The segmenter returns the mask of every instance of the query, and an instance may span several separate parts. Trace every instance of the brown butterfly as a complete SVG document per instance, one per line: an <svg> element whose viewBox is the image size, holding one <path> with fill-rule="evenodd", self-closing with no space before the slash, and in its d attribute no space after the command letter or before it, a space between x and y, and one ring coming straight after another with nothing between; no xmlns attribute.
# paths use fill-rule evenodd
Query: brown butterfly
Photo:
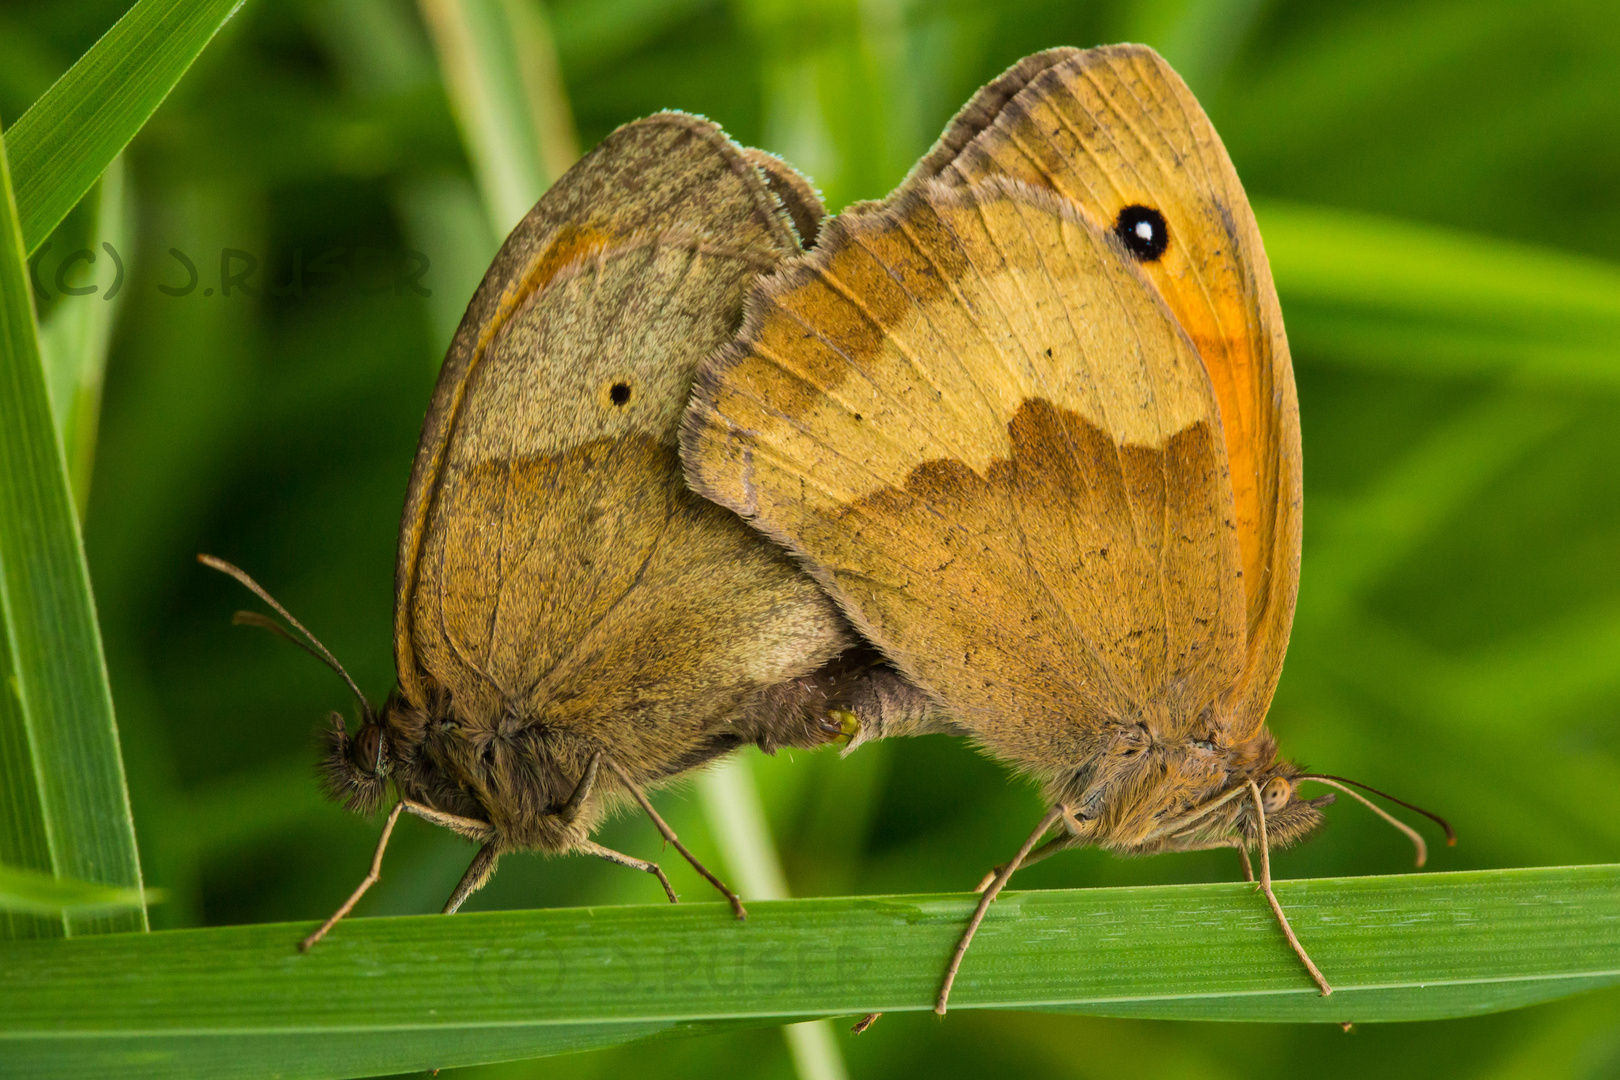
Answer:
<svg viewBox="0 0 1620 1080"><path fill-rule="evenodd" d="M666 112L620 128L558 180L508 238L468 308L440 374L424 425L401 525L394 614L398 689L375 711L331 655L240 569L203 557L252 589L310 641L308 647L348 680L365 715L353 736L334 713L323 767L328 794L357 812L372 813L392 790L398 794L365 881L303 947L321 938L377 879L384 849L402 810L456 831L481 847L443 910L454 912L510 851L581 852L655 874L672 902L675 894L658 865L599 846L589 836L605 815L632 798L669 841L745 915L737 896L696 861L648 803L644 791L742 746L818 746L842 734L828 704L836 693L850 707L860 686L881 712L882 688L899 680L880 669L821 590L782 553L729 512L687 491L677 456L677 431L697 364L735 332L748 283L814 238L823 210L809 183L771 155L738 147L706 119ZM240 620L281 630L265 616L243 614Z"/></svg>
<svg viewBox="0 0 1620 1080"><path fill-rule="evenodd" d="M1017 867L1077 844L1136 854L1229 847L1260 850L1260 884L1293 948L1325 994L1332 990L1294 935L1270 887L1269 850L1306 837L1334 796L1301 797L1302 780L1345 786L1280 758L1264 722L1286 649L1298 580L1301 491L1299 418L1289 353L1265 253L1244 192L1216 133L1183 82L1150 48L1128 45L1030 56L975 96L894 195L831 220L816 247L756 287L738 340L703 366L681 441L693 489L736 511L798 556L866 638L983 748L1040 780L1052 807L1015 857L980 884L984 896L949 966L935 1006L943 1014L954 974L988 905Z"/></svg>

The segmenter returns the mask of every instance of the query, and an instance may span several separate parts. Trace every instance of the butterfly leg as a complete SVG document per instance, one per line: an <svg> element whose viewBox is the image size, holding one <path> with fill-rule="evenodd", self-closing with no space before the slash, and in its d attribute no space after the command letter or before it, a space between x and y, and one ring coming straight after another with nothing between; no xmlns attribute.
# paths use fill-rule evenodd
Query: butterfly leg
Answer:
<svg viewBox="0 0 1620 1080"><path fill-rule="evenodd" d="M1246 849L1241 843L1235 843L1231 846L1237 851L1246 882L1253 883L1255 879L1250 859Z"/></svg>
<svg viewBox="0 0 1620 1080"><path fill-rule="evenodd" d="M1251 862L1246 848L1240 840L1232 839L1226 839L1199 846L1177 849L1184 852L1205 851L1226 848L1232 848L1237 852L1246 882L1253 884L1255 880Z"/></svg>
<svg viewBox="0 0 1620 1080"><path fill-rule="evenodd" d="M1320 989L1323 996L1331 995L1333 990L1295 935L1272 888L1269 860L1269 852L1262 795L1259 786L1251 779L1248 784L1257 814L1261 868L1259 887L1266 897L1288 942Z"/></svg>
<svg viewBox="0 0 1620 1080"><path fill-rule="evenodd" d="M587 840L576 845L576 850L598 857L621 866L650 873L657 877L671 903L678 903L678 899L671 884L658 864L630 856L604 847Z"/></svg>
<svg viewBox="0 0 1620 1080"><path fill-rule="evenodd" d="M462 878L442 909L442 914L454 914L470 895L485 885L494 873L499 854L493 841L482 846Z"/></svg>
<svg viewBox="0 0 1620 1080"><path fill-rule="evenodd" d="M1067 811L1061 804L1049 810L1026 840L1014 858L1002 868L991 885L982 894L979 903L947 967L935 1004L935 1013L945 1015L950 991L959 967L972 940L990 905L1040 839Z"/></svg>
<svg viewBox="0 0 1620 1080"><path fill-rule="evenodd" d="M400 804L403 809L428 822L446 828L475 840L484 841L492 836L493 830L488 822L440 811L409 799L402 799Z"/></svg>
<svg viewBox="0 0 1620 1080"><path fill-rule="evenodd" d="M380 869L386 847L405 804L402 800L394 806L387 819L373 857L369 872L350 896L318 929L299 944L299 951L307 951L323 937L342 918L347 915L361 898L380 877Z"/></svg>
<svg viewBox="0 0 1620 1080"><path fill-rule="evenodd" d="M712 873L681 843L673 830L657 813L641 789L621 766L611 758L603 757L604 761L626 787L663 836L699 873L727 898L737 919L746 919L746 911L739 897L717 877Z"/></svg>
<svg viewBox="0 0 1620 1080"><path fill-rule="evenodd" d="M1033 851L1018 864L1018 869L1024 868L1071 847L1082 845L1085 841L1075 836L1058 836ZM1003 864L986 873L973 890L978 893L983 893L1005 869L1007 864Z"/></svg>
<svg viewBox="0 0 1620 1080"><path fill-rule="evenodd" d="M585 800L593 789L598 773L599 766L603 756L601 751L597 751L590 759L577 785L563 806L557 811L557 815L564 823L572 823L576 818Z"/></svg>

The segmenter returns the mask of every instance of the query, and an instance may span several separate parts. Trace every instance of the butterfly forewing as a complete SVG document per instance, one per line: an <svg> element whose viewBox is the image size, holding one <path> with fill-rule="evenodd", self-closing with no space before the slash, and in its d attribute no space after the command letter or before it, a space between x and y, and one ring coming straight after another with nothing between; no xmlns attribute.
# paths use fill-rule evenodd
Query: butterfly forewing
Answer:
<svg viewBox="0 0 1620 1080"><path fill-rule="evenodd" d="M469 378L470 401L448 449L438 495L430 510L412 607L416 661L472 716L498 715L503 708L565 728L605 716L632 715L649 692L639 675L657 682L660 707L700 730L712 714L736 709L753 673L820 659L831 618L798 619L822 608L813 585L731 515L685 491L673 442L694 364L722 327L706 330L700 317L715 295L736 295L770 260L668 235L592 254L561 273L514 316ZM620 754L634 760L636 734L667 739L670 733L632 727L618 741ZM717 582L748 585L722 596ZM534 407L541 402L573 402L572 407Z"/></svg>
<svg viewBox="0 0 1620 1080"><path fill-rule="evenodd" d="M475 380L476 371L516 317L564 271L586 258L636 238L644 241L676 229L689 250L694 243L714 243L765 264L799 249L789 220L743 153L707 120L669 112L623 127L560 179L508 238L473 299L453 341L430 404L411 477L402 522L396 580L395 649L401 692L416 702L425 696L414 638L417 614L411 601L417 586L432 508L453 450L467 439L468 412L490 414L492 401L471 400L478 386L486 396L503 391L500 380ZM486 427L571 416L579 431L528 449L546 453L612 434L627 421L614 410L583 411L562 405L574 398L523 398L518 411L504 411ZM722 339L730 316L729 305L712 292L708 302L685 313L696 326L691 365L710 339ZM690 376L653 356L642 366L680 380ZM678 413L686 393L666 393L668 407ZM533 360L560 366L556 352ZM570 327L559 324L550 333L565 339ZM632 398L639 407L649 398Z"/></svg>
<svg viewBox="0 0 1620 1080"><path fill-rule="evenodd" d="M426 751L483 805L511 846L546 843L532 828L564 796L599 748L642 785L674 775L758 736L762 695L819 667L851 643L850 631L826 596L782 553L725 510L692 495L682 480L676 438L696 366L732 335L749 282L799 248L793 226L754 165L711 123L666 113L620 130L563 179L518 228L482 285L451 350L425 428L402 531L397 641L402 696L421 709L435 692L450 701L454 723L424 733Z"/></svg>
<svg viewBox="0 0 1620 1080"><path fill-rule="evenodd" d="M740 342L705 367L689 413L684 450L689 477L701 492L737 510L799 554L861 628L901 669L965 721L988 749L1047 776L1094 753L1099 721L1161 710L1192 714L1236 683L1242 667L1245 617L1229 483L1210 384L1188 338L1120 245L1050 193L996 180L964 189L921 184L884 208L833 221L817 251L757 289Z"/></svg>
<svg viewBox="0 0 1620 1080"><path fill-rule="evenodd" d="M994 176L1012 177L1056 191L1076 206L1094 226L1143 242L1135 258L1193 343L1210 376L1231 471L1248 606L1250 673L1244 682L1245 710L1257 727L1263 717L1280 666L1292 618L1299 551L1300 456L1297 405L1286 339L1265 253L1244 191L1215 130L1179 76L1149 48L1123 44L1090 50L1058 49L1027 58L974 97L907 181L970 185Z"/></svg>

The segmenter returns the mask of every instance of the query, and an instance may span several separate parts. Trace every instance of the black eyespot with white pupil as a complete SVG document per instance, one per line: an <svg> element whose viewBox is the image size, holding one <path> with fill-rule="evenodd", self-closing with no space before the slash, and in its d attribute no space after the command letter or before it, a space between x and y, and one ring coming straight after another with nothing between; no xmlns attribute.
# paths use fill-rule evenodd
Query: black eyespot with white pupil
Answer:
<svg viewBox="0 0 1620 1080"><path fill-rule="evenodd" d="M1150 207L1133 204L1121 210L1116 221L1114 232L1124 246L1139 262L1156 262L1163 254L1169 243L1168 229L1162 213Z"/></svg>

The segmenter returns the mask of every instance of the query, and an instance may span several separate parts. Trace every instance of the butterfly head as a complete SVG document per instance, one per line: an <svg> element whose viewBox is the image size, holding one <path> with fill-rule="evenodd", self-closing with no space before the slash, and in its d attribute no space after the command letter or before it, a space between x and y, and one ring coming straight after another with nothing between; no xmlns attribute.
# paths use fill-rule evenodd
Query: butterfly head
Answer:
<svg viewBox="0 0 1620 1080"><path fill-rule="evenodd" d="M1213 734L1182 738L1158 738L1148 723L1122 726L1108 746L1058 788L1056 800L1074 809L1070 829L1100 846L1125 854L1149 854L1227 846L1253 847L1261 843L1262 817L1266 844L1275 849L1308 837L1323 821L1320 808L1335 800L1332 794L1307 799L1299 792L1300 766L1277 756L1274 740L1263 728L1252 738L1233 744Z"/></svg>
<svg viewBox="0 0 1620 1080"><path fill-rule="evenodd" d="M1262 843L1262 810L1264 842L1272 848L1282 848L1309 837L1323 822L1321 808L1334 802L1337 795L1330 793L1311 798L1302 796L1297 782L1303 771L1293 762L1278 760L1260 777L1252 777L1253 789L1246 781L1230 804L1233 808L1232 816L1218 823L1220 837L1228 837L1245 847L1256 847ZM1192 839L1178 835L1171 839L1172 851ZM1198 833L1195 823L1192 835Z"/></svg>
<svg viewBox="0 0 1620 1080"><path fill-rule="evenodd" d="M329 717L329 726L322 730L323 753L320 768L324 790L330 798L356 813L369 814L378 809L383 799L392 765L389 740L383 724L377 717L368 715L353 736L348 733L342 715L335 712Z"/></svg>

